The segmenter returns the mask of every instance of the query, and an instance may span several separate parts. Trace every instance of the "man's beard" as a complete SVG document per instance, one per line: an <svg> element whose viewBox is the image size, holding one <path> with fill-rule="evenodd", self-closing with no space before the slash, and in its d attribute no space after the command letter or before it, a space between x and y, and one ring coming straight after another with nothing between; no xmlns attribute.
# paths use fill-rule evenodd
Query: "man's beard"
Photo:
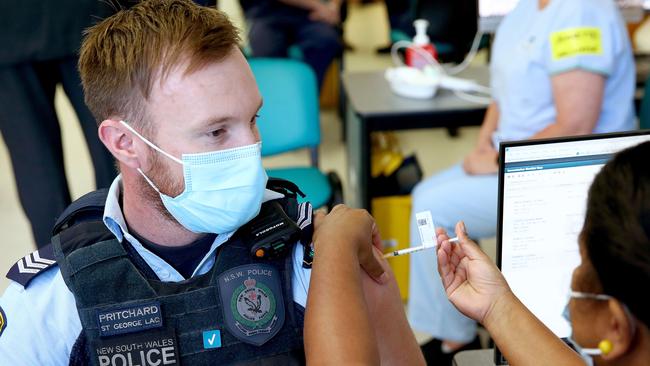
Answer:
<svg viewBox="0 0 650 366"><path fill-rule="evenodd" d="M162 193L170 197L176 197L184 191L184 182L175 182L173 177L169 172L170 170L161 159L158 153L152 151L150 156L152 165L152 167L149 172L144 172L147 176L160 191ZM165 207L159 194L143 177L142 180L142 187L141 191L145 199L153 205L156 210L164 215L167 219L178 222L169 211Z"/></svg>

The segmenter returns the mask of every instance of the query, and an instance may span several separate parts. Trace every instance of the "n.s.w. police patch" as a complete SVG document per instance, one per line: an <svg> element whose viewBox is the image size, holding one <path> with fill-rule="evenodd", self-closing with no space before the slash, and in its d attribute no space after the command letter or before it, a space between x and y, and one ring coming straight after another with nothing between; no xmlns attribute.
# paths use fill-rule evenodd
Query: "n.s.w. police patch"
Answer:
<svg viewBox="0 0 650 366"><path fill-rule="evenodd" d="M0 309L0 335L1 337L3 333L7 326L7 318L1 306Z"/></svg>
<svg viewBox="0 0 650 366"><path fill-rule="evenodd" d="M227 328L232 335L244 342L258 346L262 345L275 336L283 326L285 319L284 302L280 280L280 273L272 266L264 264L253 264L236 267L219 275L219 286L221 301Z"/></svg>

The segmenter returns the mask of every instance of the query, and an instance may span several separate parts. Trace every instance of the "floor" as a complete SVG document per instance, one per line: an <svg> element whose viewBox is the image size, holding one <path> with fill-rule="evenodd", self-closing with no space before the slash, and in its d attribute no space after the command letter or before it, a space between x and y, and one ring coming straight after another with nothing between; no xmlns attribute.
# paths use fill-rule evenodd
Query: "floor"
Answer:
<svg viewBox="0 0 650 366"><path fill-rule="evenodd" d="M345 30L347 40L356 50L345 54L346 69L350 71L383 69L391 65L390 57L377 55L373 50L388 43L388 27L384 5L374 3L370 5L352 6ZM0 231L5 239L0 257L0 272L5 273L16 260L34 249L29 225L19 204L10 161L5 145L0 136L0 187L4 187L0 192ZM437 129L427 129L397 133L404 154L416 153L426 176L430 175L460 160L472 147L478 132L478 127L460 129L459 137L450 138L445 130ZM94 184L91 164L85 144L74 113L66 97L58 90L56 97L56 108L60 117L65 150L66 172L73 197L76 198L93 189ZM335 170L345 182L347 169L346 153L341 138L341 122L333 110L322 110L321 115L322 143L320 147L321 168L326 171ZM265 165L269 167L297 164L308 164L309 158L307 152L298 152L265 159ZM243 23L237 0L221 0L221 6L241 27ZM1 275L0 282L0 291L4 291L9 281ZM488 253L494 255L494 242L486 243ZM480 55L474 62L481 62L485 59ZM420 340L426 339L420 335Z"/></svg>

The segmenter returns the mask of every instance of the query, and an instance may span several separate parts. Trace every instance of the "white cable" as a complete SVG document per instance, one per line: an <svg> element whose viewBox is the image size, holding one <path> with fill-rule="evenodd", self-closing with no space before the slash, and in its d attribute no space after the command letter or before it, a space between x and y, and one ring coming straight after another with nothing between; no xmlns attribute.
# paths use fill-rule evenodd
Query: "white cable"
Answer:
<svg viewBox="0 0 650 366"><path fill-rule="evenodd" d="M455 90L453 90L454 94L459 98L470 102L485 105L489 105L492 101L492 99L488 97L480 96L475 95L461 91Z"/></svg>
<svg viewBox="0 0 650 366"><path fill-rule="evenodd" d="M442 76L449 76L449 71L446 71L436 59L432 55L418 47L413 46L413 43L408 41L397 41L391 48L391 56L394 63L399 66L406 66L397 52L402 48L407 48L412 50L425 59L428 63L430 65L434 67L440 72ZM489 97L475 95L462 91L451 89L458 98L474 103L485 105L489 105L492 101ZM477 45L483 33L479 32L476 36L468 57L461 64L449 70L453 72L462 72L472 60L476 53ZM476 83L473 87L476 92L491 95L491 88Z"/></svg>
<svg viewBox="0 0 650 366"><path fill-rule="evenodd" d="M476 34L469 52L468 53L463 61L459 64L455 66L448 69L447 72L450 75L455 75L465 70L471 63L477 54L481 39L484 33L479 31Z"/></svg>

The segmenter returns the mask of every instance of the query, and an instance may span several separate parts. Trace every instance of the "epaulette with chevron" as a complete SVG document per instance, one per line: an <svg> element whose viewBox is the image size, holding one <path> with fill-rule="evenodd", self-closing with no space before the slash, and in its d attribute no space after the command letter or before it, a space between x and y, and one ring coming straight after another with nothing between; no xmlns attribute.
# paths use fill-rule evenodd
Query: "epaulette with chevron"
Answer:
<svg viewBox="0 0 650 366"><path fill-rule="evenodd" d="M314 256L314 252L312 244L313 228L313 208L310 202L304 202L299 204L298 209L298 215L297 224L301 230L301 237L300 241L303 246L303 261L302 266L307 269L311 269Z"/></svg>
<svg viewBox="0 0 650 366"><path fill-rule="evenodd" d="M38 275L56 264L54 253L53 246L50 244L25 256L16 262L10 269L6 276L7 278L20 284L26 288L30 281Z"/></svg>

